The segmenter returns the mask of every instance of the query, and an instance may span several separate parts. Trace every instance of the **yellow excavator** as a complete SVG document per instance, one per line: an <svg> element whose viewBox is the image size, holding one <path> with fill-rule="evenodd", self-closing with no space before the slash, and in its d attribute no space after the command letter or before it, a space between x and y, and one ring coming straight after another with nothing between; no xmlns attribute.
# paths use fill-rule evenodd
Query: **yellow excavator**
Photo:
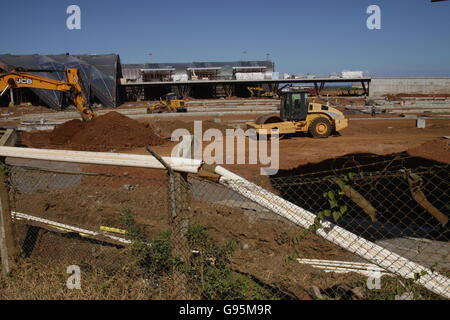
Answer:
<svg viewBox="0 0 450 320"><path fill-rule="evenodd" d="M250 93L252 98L253 97L262 97L273 98L277 96L274 92L268 91L261 87L247 87L247 89Z"/></svg>
<svg viewBox="0 0 450 320"><path fill-rule="evenodd" d="M96 115L90 106L87 100L79 72L78 68L69 68L63 71L65 72L67 81L61 81L32 74L18 69L5 73L0 73L0 96L4 94L9 88L29 88L51 90L66 92L70 92L72 100L79 113L84 121L88 121L94 118ZM56 72L53 70L26 70L29 72Z"/></svg>
<svg viewBox="0 0 450 320"><path fill-rule="evenodd" d="M263 135L270 136L272 130L278 130L281 137L287 134L291 134L299 132L308 133L315 138L324 138L329 137L332 133L341 131L348 126L348 122L343 113L335 108L310 101L308 95L310 91L303 89L289 89L291 90L281 91L281 102L279 114L273 114L263 115L259 117L253 122L247 122L247 127L255 129L258 134Z"/></svg>
<svg viewBox="0 0 450 320"><path fill-rule="evenodd" d="M177 99L177 97L175 93L166 93L164 101L161 97L159 103L154 104L150 105L147 109L147 113L151 113L182 112L187 112L187 108L185 106L185 101L183 100Z"/></svg>

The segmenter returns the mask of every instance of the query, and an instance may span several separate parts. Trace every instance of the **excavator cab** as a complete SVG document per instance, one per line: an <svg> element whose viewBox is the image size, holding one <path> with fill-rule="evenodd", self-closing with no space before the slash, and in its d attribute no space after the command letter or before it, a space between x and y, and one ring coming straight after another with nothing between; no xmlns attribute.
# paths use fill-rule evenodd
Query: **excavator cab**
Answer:
<svg viewBox="0 0 450 320"><path fill-rule="evenodd" d="M281 94L280 117L288 121L301 121L306 120L309 105L308 100L308 90L297 90L293 91L282 92Z"/></svg>

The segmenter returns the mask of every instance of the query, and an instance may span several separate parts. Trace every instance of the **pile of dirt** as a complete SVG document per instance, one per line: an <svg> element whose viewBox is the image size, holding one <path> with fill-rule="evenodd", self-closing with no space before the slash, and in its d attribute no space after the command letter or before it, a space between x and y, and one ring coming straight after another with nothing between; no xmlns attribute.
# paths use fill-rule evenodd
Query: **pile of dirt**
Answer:
<svg viewBox="0 0 450 320"><path fill-rule="evenodd" d="M122 150L149 145L161 145L165 141L155 133L150 126L141 123L128 117L116 112L110 112L94 119L88 122L83 122L77 119L69 121L56 127L52 132L34 132L22 134L22 142L26 145L31 147L46 148L54 148L85 151L99 151Z"/></svg>
<svg viewBox="0 0 450 320"><path fill-rule="evenodd" d="M444 163L450 163L450 140L443 138L441 139L433 140L425 143L417 147L412 148L407 151L408 154L412 156L425 158Z"/></svg>

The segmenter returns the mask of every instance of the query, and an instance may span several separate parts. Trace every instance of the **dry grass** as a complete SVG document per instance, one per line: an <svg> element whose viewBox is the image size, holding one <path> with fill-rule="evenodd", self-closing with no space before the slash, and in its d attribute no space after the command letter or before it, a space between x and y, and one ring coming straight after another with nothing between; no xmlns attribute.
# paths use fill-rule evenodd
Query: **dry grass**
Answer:
<svg viewBox="0 0 450 320"><path fill-rule="evenodd" d="M44 264L37 261L28 260L22 262L14 268L10 275L4 276L0 276L0 299L33 300L96 300L100 299L105 300L152 299L170 299L169 288L168 284L157 283L152 283L142 277L135 271L133 267L126 267L114 273L108 272L100 268L88 266L81 267L82 271L81 276L81 290L71 290L67 288L66 281L70 275L66 273L68 264L60 263ZM170 279L164 279L168 282Z"/></svg>

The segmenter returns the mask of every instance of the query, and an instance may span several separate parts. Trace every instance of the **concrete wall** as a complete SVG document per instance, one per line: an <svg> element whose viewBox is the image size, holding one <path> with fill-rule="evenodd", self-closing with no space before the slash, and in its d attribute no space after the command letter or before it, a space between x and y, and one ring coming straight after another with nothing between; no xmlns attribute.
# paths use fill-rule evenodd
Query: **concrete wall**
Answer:
<svg viewBox="0 0 450 320"><path fill-rule="evenodd" d="M443 93L450 94L450 78L372 78L370 85L370 97L382 96L386 94L413 93L430 94Z"/></svg>

